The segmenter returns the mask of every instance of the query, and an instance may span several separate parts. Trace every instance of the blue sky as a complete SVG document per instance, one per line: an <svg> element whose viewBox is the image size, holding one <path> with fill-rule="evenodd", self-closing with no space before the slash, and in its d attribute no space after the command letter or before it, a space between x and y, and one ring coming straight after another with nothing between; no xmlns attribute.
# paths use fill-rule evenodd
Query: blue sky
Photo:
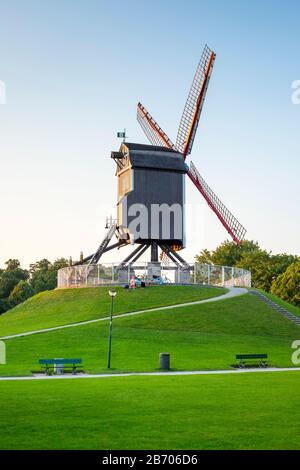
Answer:
<svg viewBox="0 0 300 470"><path fill-rule="evenodd" d="M299 242L300 105L292 104L292 81L300 79L300 37L299 28L300 6L299 1L211 0L207 1L131 0L124 1L66 0L39 1L35 0L0 0L0 80L6 83L7 103L0 106L0 205L1 213L0 248L0 266L10 257L18 257L25 265L43 257L78 256L80 250L89 255L104 235L105 216L115 212L116 184L110 151L118 148L117 131L126 127L130 141L147 142L135 119L136 104L140 99L171 138L175 139L181 114L194 72L205 43L216 51L217 57L193 151L192 158L205 179L248 230L247 238L257 240L264 248L277 252L300 253ZM187 180L187 202L193 209L188 212L187 247L185 257L189 260L203 248L213 249L228 235ZM196 212L200 221L196 229L192 222Z"/></svg>

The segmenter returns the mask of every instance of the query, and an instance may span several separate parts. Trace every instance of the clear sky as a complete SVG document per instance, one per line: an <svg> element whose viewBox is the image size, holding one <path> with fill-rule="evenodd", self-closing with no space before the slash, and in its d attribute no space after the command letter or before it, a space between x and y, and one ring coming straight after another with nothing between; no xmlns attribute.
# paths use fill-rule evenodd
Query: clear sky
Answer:
<svg viewBox="0 0 300 470"><path fill-rule="evenodd" d="M292 82L300 79L300 4L298 0L184 0L106 0L0 0L0 80L6 84L6 104L0 104L0 266L10 257L19 258L25 266L41 258L78 257L80 249L87 255L92 253L103 236L106 215L115 214L116 184L110 151L118 149L117 131L127 128L130 142L147 142L135 119L137 103L140 99L171 138L175 139L181 114L194 72L205 43L216 51L217 57L193 151L192 158L205 179L248 230L247 237L258 241L261 246L274 252L299 253L300 105L292 104ZM214 215L206 206L197 190L187 182L188 225L186 257L189 261L203 248L212 249L227 238L227 234ZM111 256L118 261L122 253L118 252ZM196 214L200 224L191 224Z"/></svg>

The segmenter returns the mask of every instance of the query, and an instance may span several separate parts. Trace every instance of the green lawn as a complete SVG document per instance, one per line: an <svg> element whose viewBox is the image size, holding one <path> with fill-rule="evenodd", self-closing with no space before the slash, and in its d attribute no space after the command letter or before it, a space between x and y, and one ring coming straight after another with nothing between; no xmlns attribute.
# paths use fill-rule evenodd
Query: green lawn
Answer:
<svg viewBox="0 0 300 470"><path fill-rule="evenodd" d="M268 353L272 366L294 366L291 362L291 343L296 339L300 339L300 328L279 314L255 297L248 294L234 298L220 301L164 311L150 312L131 317L115 318L113 329L112 367L114 372L127 371L149 371L156 370L158 366L158 357L160 352L171 352L171 367L178 370L221 369L229 369L234 362L236 353ZM0 375L30 375L30 370L36 370L38 359L45 357L82 357L86 371L91 373L106 372L108 321L24 337L6 341L7 349L7 365L0 365Z"/></svg>
<svg viewBox="0 0 300 470"><path fill-rule="evenodd" d="M0 449L299 449L300 433L298 424L300 419L299 372L259 373L228 375L147 377L120 377L91 379L24 381L0 381L1 405L0 409L1 435ZM149 312L129 317L115 318L113 324L112 372L157 370L159 352L171 352L171 367L176 370L229 369L234 362L236 353L267 353L273 366L291 366L291 343L300 337L300 328L252 295L247 294L235 298L163 311ZM0 365L0 375L30 375L30 371L38 367L38 359L44 357L82 357L85 371L93 373L106 372L108 320L102 322L7 340L7 365ZM0 318L0 330L2 335L15 332L106 316L109 309L107 290L95 288L59 291L41 294ZM199 299L225 292L219 289L168 286L130 292L119 289L116 305L116 313Z"/></svg>
<svg viewBox="0 0 300 470"><path fill-rule="evenodd" d="M109 302L108 287L97 287L93 288L66 289L43 292L29 299L0 317L0 337L7 335L84 321L107 316L109 312ZM120 287L115 288L118 293L115 305L115 314L151 308L205 299L225 294L226 289L196 286L168 286L152 286L145 289L127 290Z"/></svg>
<svg viewBox="0 0 300 470"><path fill-rule="evenodd" d="M300 417L299 381L300 375L296 372L228 375L160 377L135 377L95 379L0 382L1 406L0 411L1 433L0 449L200 449L299 449L300 435L299 425Z"/></svg>

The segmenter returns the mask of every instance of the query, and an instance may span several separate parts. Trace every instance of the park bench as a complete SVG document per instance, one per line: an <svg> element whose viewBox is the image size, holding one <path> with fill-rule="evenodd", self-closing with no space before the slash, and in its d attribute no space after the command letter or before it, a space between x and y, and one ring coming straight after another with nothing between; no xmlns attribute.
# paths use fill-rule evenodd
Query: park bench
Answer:
<svg viewBox="0 0 300 470"><path fill-rule="evenodd" d="M237 354L236 357L238 367L243 368L245 368L247 364L248 365L257 365L260 367L267 367L268 365L268 359L267 361L268 355L266 354Z"/></svg>
<svg viewBox="0 0 300 470"><path fill-rule="evenodd" d="M73 375L76 375L78 371L82 372L82 370L79 370L79 367L82 366L82 359L72 359L60 358L58 359L41 359L40 358L39 363L42 367L43 372L44 371L46 375L50 375L53 374L56 365L57 366L62 365L62 373L70 371Z"/></svg>

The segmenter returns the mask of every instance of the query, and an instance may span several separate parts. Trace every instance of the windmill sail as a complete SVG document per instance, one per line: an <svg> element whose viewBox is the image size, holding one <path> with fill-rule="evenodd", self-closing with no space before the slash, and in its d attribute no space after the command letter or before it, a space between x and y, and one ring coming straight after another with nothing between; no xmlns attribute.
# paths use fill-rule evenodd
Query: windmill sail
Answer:
<svg viewBox="0 0 300 470"><path fill-rule="evenodd" d="M175 145L172 142L140 102L138 105L137 112L137 119L150 142L154 145L158 145L173 149L183 154L184 160L191 152L192 148L200 117L212 71L216 55L206 45L197 68L182 116ZM216 195L202 177L192 162L187 173L190 178L210 207L215 213L220 221L237 245L239 246L245 235L246 230L233 215Z"/></svg>
<svg viewBox="0 0 300 470"><path fill-rule="evenodd" d="M191 152L192 148L200 117L204 102L209 82L215 59L215 53L210 50L208 46L205 46L193 80L192 85L183 112L180 123L176 143L176 147L179 152L183 153L185 159Z"/></svg>
<svg viewBox="0 0 300 470"><path fill-rule="evenodd" d="M141 103L138 103L137 110L137 119L149 141L154 145L158 146L162 146L175 149L174 145L169 138L146 109Z"/></svg>
<svg viewBox="0 0 300 470"><path fill-rule="evenodd" d="M216 195L205 181L196 168L192 161L188 173L188 175L199 191L205 199L209 206L215 213L223 225L236 243L238 246L245 236L246 230L233 215Z"/></svg>

